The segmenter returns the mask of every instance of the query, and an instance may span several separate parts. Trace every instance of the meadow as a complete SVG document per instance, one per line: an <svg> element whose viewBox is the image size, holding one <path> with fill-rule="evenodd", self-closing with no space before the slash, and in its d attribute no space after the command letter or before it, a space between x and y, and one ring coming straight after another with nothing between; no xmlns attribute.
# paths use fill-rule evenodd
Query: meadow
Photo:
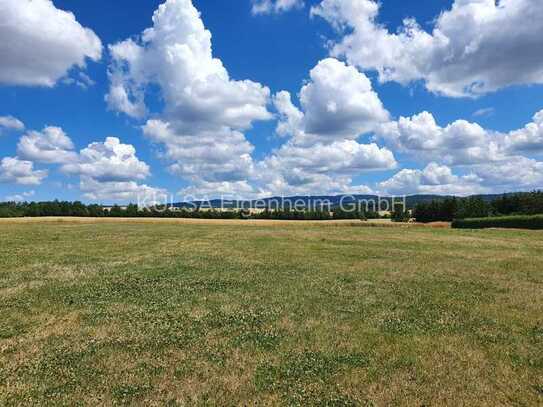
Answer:
<svg viewBox="0 0 543 407"><path fill-rule="evenodd" d="M0 222L0 405L335 405L489 405L539 405L543 404L543 232L535 231L501 230L455 230L446 228L363 226L361 222L318 223L314 222L170 221L7 221Z"/></svg>

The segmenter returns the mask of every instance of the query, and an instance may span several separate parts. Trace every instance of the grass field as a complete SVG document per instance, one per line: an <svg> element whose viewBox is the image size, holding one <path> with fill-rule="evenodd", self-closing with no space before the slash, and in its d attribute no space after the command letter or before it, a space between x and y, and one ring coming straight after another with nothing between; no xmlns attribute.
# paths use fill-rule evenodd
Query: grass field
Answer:
<svg viewBox="0 0 543 407"><path fill-rule="evenodd" d="M357 227L355 222L336 225L308 223L110 222L1 222L0 232L0 405L109 405L113 404L172 405L539 405L543 402L543 232L487 230L477 231L425 228Z"/></svg>

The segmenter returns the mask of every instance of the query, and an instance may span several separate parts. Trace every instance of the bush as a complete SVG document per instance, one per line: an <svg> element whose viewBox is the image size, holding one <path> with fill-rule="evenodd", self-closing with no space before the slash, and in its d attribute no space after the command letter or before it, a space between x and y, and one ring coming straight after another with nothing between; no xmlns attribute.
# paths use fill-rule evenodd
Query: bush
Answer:
<svg viewBox="0 0 543 407"><path fill-rule="evenodd" d="M396 211L392 212L391 217L392 222L403 223L407 223L411 220L411 216L409 211L395 210Z"/></svg>
<svg viewBox="0 0 543 407"><path fill-rule="evenodd" d="M525 215L525 216L491 217L485 218L459 219L453 221L452 226L453 228L462 229L472 229L495 228L513 228L520 229L543 230L543 215L539 215L529 216Z"/></svg>

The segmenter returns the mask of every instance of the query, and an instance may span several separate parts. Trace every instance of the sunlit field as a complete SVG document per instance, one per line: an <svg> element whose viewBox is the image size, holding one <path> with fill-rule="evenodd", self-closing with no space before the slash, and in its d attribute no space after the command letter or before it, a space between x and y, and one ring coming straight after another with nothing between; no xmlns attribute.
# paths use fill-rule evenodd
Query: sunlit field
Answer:
<svg viewBox="0 0 543 407"><path fill-rule="evenodd" d="M543 232L509 230L461 230L415 227L362 227L362 222L326 223L246 222L107 222L0 222L0 405L108 405L112 404L169 405L533 405L543 404Z"/></svg>

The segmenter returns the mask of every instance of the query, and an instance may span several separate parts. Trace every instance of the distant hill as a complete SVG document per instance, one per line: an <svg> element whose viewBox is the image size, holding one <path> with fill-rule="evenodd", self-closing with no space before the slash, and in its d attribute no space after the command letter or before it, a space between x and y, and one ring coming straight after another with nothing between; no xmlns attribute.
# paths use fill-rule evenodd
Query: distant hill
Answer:
<svg viewBox="0 0 543 407"><path fill-rule="evenodd" d="M329 202L332 207L338 206L342 203L346 205L352 204L358 202L376 202L380 199L387 202L391 206L393 197L380 197L376 195L318 195L316 196L301 196L279 197L272 197L255 200L249 200L241 201L216 199L208 201L199 201L174 203L173 206L179 208L192 208L196 207L209 208L274 208L279 206L290 207L298 206L315 207L324 202ZM411 209L419 203L429 202L453 197L453 195L424 195L412 195L406 197L406 204L408 209ZM479 197L488 202L491 202L504 194L490 194L486 195L473 195ZM396 197L394 201L400 203L402 198ZM387 206L384 202L382 206Z"/></svg>

